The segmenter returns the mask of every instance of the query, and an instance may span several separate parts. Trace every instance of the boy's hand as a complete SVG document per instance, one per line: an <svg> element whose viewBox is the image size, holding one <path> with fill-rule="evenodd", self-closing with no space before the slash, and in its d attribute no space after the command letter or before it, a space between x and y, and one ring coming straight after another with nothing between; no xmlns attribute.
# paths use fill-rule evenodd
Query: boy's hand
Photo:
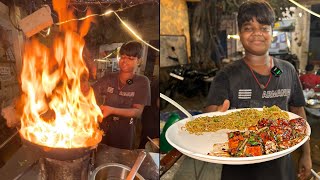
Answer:
<svg viewBox="0 0 320 180"><path fill-rule="evenodd" d="M227 111L229 109L230 105L230 101L227 99L225 100L224 100L223 104L219 106L218 107L218 111L223 112Z"/></svg>
<svg viewBox="0 0 320 180"><path fill-rule="evenodd" d="M112 107L103 105L101 105L100 108L102 112L104 118L107 117L112 114Z"/></svg>
<svg viewBox="0 0 320 180"><path fill-rule="evenodd" d="M312 163L311 159L310 154L302 153L302 154L299 160L299 167L298 178L301 180L306 180L310 178L311 174Z"/></svg>
<svg viewBox="0 0 320 180"><path fill-rule="evenodd" d="M228 110L230 106L230 102L227 98L226 100L224 100L223 104L218 106L219 105L213 105L207 106L204 110L204 112L215 112L217 111L224 112Z"/></svg>

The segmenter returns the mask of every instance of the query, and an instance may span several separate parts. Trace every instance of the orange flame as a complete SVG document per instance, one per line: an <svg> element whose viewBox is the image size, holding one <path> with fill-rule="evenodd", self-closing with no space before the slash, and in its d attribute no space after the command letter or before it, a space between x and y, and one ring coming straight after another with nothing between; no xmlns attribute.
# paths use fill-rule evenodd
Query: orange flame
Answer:
<svg viewBox="0 0 320 180"><path fill-rule="evenodd" d="M50 49L34 39L26 43L21 76L21 86L23 93L22 99L23 106L23 110L21 118L21 125L20 134L26 139L37 144L49 147L70 148L87 147L95 145L101 141L102 136L102 132L98 127L98 120L102 118L102 114L96 102L92 88L86 94L81 91L82 80L88 78L88 70L82 57L83 50L85 43L83 38L88 31L90 26L90 20L85 20L77 34L77 24L74 22L65 24L59 28L63 35L56 36ZM60 21L69 19L74 17L67 9L67 1L53 0L54 9L58 13Z"/></svg>

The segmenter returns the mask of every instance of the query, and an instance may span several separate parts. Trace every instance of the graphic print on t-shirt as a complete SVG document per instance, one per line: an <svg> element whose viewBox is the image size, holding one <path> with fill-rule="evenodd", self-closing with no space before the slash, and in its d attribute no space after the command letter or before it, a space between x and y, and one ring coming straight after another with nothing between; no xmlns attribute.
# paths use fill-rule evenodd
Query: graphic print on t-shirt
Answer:
<svg viewBox="0 0 320 180"><path fill-rule="evenodd" d="M120 91L119 94L119 96L132 97L134 97L135 93L136 92L128 92Z"/></svg>
<svg viewBox="0 0 320 180"><path fill-rule="evenodd" d="M266 91L264 90L262 94L262 98L272 98L285 97L289 97L291 92L291 89L276 89L278 90L274 90Z"/></svg>
<svg viewBox="0 0 320 180"><path fill-rule="evenodd" d="M238 99L251 99L252 93L252 89L239 89L238 94Z"/></svg>
<svg viewBox="0 0 320 180"><path fill-rule="evenodd" d="M107 87L107 92L109 93L113 93L114 89L113 87Z"/></svg>

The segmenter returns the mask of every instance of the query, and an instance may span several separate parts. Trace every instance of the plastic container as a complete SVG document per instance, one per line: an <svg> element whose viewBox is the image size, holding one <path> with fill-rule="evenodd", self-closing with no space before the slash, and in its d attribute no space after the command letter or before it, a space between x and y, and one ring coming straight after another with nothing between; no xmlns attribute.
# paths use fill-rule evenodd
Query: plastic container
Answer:
<svg viewBox="0 0 320 180"><path fill-rule="evenodd" d="M165 153L166 153L173 149L173 148L168 142L166 139L165 134L168 128L173 124L177 122L181 119L178 113L172 113L169 117L165 125L164 126L164 127L161 134L160 135L160 152Z"/></svg>

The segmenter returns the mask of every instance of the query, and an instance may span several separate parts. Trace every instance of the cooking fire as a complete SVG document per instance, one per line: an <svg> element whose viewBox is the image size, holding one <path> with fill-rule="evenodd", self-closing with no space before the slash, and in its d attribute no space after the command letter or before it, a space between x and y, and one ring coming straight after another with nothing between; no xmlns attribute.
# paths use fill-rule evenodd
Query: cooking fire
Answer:
<svg viewBox="0 0 320 180"><path fill-rule="evenodd" d="M102 117L101 111L97 105L92 88L88 93L84 94L81 90L82 80L88 77L88 70L83 59L82 55L85 43L83 38L89 30L90 18L81 23L80 29L77 30L78 23L68 23L59 27L63 35L57 35L54 40L51 48L45 46L35 39L30 40L25 47L21 77L21 86L23 93L22 98L23 110L20 133L23 138L38 145L55 148L76 148L93 146L99 143L102 137L102 132L98 128L98 119ZM58 13L60 21L74 18L72 12L68 11L66 1L59 1L57 0L52 2L54 10Z"/></svg>
<svg viewBox="0 0 320 180"><path fill-rule="evenodd" d="M59 26L61 33L55 36L52 47L47 47L35 39L30 40L25 47L21 77L21 86L23 94L21 99L23 109L21 119L21 125L20 134L27 145L43 154L44 158L40 158L41 173L41 177L48 179L86 179L89 162L89 155L92 149L101 141L103 132L99 130L98 120L102 118L102 113L95 100L94 94L92 89L85 93L80 90L89 74L82 56L85 43L83 39L89 29L90 19L82 22L79 30L77 30L77 23L70 23ZM66 1L56 1L53 1L53 9L58 13L60 21L74 18L72 12L68 11Z"/></svg>

